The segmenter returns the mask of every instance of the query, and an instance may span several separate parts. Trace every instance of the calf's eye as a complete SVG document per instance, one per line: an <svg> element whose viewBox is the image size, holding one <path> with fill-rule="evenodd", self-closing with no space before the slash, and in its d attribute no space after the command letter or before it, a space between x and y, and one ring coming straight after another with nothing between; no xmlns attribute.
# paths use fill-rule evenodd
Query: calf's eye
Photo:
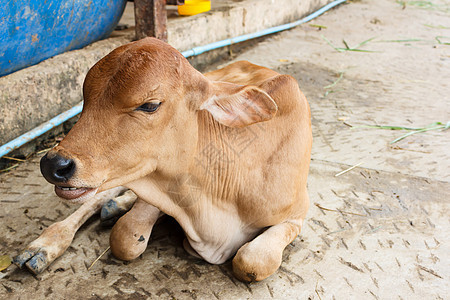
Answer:
<svg viewBox="0 0 450 300"><path fill-rule="evenodd" d="M141 111L151 113L155 112L159 107L161 105L161 101L154 100L146 103L142 105L135 109L138 111Z"/></svg>

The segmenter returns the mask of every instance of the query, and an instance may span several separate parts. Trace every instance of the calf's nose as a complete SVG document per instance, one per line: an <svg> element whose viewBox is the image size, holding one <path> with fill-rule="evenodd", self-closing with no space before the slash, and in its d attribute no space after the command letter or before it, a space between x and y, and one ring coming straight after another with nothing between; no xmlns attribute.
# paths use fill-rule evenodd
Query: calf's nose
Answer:
<svg viewBox="0 0 450 300"><path fill-rule="evenodd" d="M71 159L63 157L58 154L52 154L48 153L43 157L41 158L40 162L40 166L41 172L45 179L51 183L55 184L60 183L67 182L73 175L75 171L76 167L75 162Z"/></svg>

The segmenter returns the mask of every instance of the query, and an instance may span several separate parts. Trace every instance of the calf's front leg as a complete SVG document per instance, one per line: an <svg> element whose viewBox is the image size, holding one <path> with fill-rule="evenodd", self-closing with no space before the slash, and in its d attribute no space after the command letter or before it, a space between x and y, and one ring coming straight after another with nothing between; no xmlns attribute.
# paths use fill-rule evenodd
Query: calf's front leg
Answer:
<svg viewBox="0 0 450 300"><path fill-rule="evenodd" d="M137 197L131 190L127 190L124 194L114 198L112 198L105 203L102 207L100 214L100 218L102 226L111 226L115 224L118 219L131 209L137 198Z"/></svg>
<svg viewBox="0 0 450 300"><path fill-rule="evenodd" d="M72 214L62 221L53 224L44 230L39 238L30 243L24 251L13 259L14 263L21 268L25 265L33 274L39 274L44 270L57 258L63 254L70 245L78 229L93 215L101 209L102 205L110 199L115 197L127 189L123 187L118 187L100 193L89 199Z"/></svg>
<svg viewBox="0 0 450 300"><path fill-rule="evenodd" d="M118 258L124 260L132 260L136 258L145 251L154 225L158 219L163 214L159 209L148 203L138 198L131 209L117 221L112 230L110 236L110 245L113 255Z"/></svg>
<svg viewBox="0 0 450 300"><path fill-rule="evenodd" d="M297 236L301 230L303 219L297 219L293 220L289 220L279 224L270 227L253 240L243 245L236 254L232 262L233 271L235 275L239 280L247 282L256 281L260 281L275 273L281 264L283 251L287 245L291 243Z"/></svg>

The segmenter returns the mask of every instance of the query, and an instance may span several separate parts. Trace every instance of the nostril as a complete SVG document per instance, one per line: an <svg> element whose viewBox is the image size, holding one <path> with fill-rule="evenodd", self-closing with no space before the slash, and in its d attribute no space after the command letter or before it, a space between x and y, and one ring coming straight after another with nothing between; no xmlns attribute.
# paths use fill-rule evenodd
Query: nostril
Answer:
<svg viewBox="0 0 450 300"><path fill-rule="evenodd" d="M67 162L63 162L61 165L61 168L56 170L56 176L59 177L63 177L66 179L67 179L73 175L75 167L74 161L72 160L68 160ZM64 167L65 164L67 164L68 165Z"/></svg>

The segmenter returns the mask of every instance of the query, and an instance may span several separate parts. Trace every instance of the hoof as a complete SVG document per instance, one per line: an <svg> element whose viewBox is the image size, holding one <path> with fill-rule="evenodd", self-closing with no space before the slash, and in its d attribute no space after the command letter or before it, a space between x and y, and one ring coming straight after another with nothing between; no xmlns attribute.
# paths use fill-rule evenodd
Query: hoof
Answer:
<svg viewBox="0 0 450 300"><path fill-rule="evenodd" d="M121 217L129 210L125 208L120 206L114 199L111 199L103 205L101 210L100 217L102 226L108 227L114 225L120 217Z"/></svg>
<svg viewBox="0 0 450 300"><path fill-rule="evenodd" d="M13 263L19 267L20 268L22 268L24 264L30 260L34 255L37 252L29 250L24 250L22 253L13 258Z"/></svg>
<svg viewBox="0 0 450 300"><path fill-rule="evenodd" d="M13 258L13 263L22 269L25 264L27 269L36 275L42 272L48 267L51 262L48 258L48 255L46 251L42 249L37 251L29 250L25 250L17 256Z"/></svg>

